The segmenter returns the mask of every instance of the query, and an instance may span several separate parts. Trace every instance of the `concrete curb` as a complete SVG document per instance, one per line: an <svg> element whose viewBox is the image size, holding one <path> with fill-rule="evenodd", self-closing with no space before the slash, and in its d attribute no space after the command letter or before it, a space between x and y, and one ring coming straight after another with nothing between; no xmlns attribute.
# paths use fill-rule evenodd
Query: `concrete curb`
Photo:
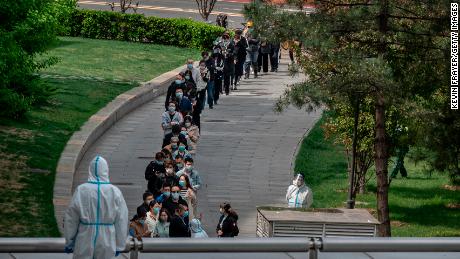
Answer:
<svg viewBox="0 0 460 259"><path fill-rule="evenodd" d="M61 155L56 168L56 174L53 195L53 201L55 217L57 221L60 232L63 233L63 223L65 211L71 199L73 192L72 188L74 176L79 164L85 153L89 148L102 134L124 116L135 109L159 96L165 94L169 85L174 79L177 74L184 68L184 65L171 71L167 72L124 93L122 93L95 114L91 116L80 129L80 130L74 133L67 143Z"/></svg>

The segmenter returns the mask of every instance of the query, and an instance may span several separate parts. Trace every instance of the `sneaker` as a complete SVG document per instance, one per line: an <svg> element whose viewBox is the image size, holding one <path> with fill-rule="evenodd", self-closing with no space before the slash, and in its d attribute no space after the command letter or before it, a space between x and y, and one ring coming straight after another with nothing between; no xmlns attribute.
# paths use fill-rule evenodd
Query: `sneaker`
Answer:
<svg viewBox="0 0 460 259"><path fill-rule="evenodd" d="M236 85L233 90L237 90L237 89Z"/></svg>
<svg viewBox="0 0 460 259"><path fill-rule="evenodd" d="M210 106L209 109L213 109L213 106Z"/></svg>

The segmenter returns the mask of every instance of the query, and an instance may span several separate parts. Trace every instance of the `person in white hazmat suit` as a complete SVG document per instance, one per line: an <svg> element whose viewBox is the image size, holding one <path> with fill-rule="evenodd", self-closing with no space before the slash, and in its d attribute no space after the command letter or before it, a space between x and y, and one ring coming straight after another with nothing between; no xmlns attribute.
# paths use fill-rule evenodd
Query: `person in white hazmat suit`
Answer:
<svg viewBox="0 0 460 259"><path fill-rule="evenodd" d="M293 179L293 184L289 186L286 195L286 199L288 203L288 207L301 208L308 208L312 205L313 199L313 195L312 191L309 187L305 185L304 178L302 174L296 174L294 181Z"/></svg>
<svg viewBox="0 0 460 259"><path fill-rule="evenodd" d="M116 257L124 250L128 234L128 210L121 191L109 182L109 172L108 165L105 159L100 156L96 156L90 164L88 182L79 185L75 191L69 206L66 212L64 222L64 233L66 241L65 253L73 253L73 258L86 258L107 259Z"/></svg>

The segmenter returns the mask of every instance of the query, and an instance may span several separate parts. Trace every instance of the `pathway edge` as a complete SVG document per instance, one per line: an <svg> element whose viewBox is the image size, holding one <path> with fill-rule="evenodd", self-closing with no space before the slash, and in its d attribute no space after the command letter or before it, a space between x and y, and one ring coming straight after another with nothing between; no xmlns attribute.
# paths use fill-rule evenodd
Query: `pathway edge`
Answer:
<svg viewBox="0 0 460 259"><path fill-rule="evenodd" d="M86 152L104 133L107 130L123 117L144 104L166 93L168 87L175 77L185 66L180 67L162 74L149 81L140 83L140 86L131 89L119 95L96 113L91 116L82 126L79 131L74 132L68 141L61 155L57 165L53 193L53 202L55 218L61 235L63 234L63 224L65 211L71 199L73 192L72 187L75 174L81 160Z"/></svg>

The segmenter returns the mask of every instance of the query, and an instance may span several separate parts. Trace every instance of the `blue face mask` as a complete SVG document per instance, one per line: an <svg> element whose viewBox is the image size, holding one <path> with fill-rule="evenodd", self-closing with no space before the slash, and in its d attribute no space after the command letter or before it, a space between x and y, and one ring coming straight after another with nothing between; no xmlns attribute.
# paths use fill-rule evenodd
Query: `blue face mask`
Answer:
<svg viewBox="0 0 460 259"><path fill-rule="evenodd" d="M193 64L187 64L187 67L190 71L193 67Z"/></svg>
<svg viewBox="0 0 460 259"><path fill-rule="evenodd" d="M164 161L160 161L158 160L155 162L159 165L163 165L164 163Z"/></svg>
<svg viewBox="0 0 460 259"><path fill-rule="evenodd" d="M181 84L182 82L182 80L175 80L176 85L177 84Z"/></svg>
<svg viewBox="0 0 460 259"><path fill-rule="evenodd" d="M154 214L157 215L158 215L159 211L160 213L160 208L159 207L155 207L153 210Z"/></svg>
<svg viewBox="0 0 460 259"><path fill-rule="evenodd" d="M190 76L186 75L185 78L186 80L190 80Z"/></svg>
<svg viewBox="0 0 460 259"><path fill-rule="evenodd" d="M186 182L184 180L180 180L179 183L179 184L181 187L185 187L186 186Z"/></svg>
<svg viewBox="0 0 460 259"><path fill-rule="evenodd" d="M185 218L189 216L189 211L185 211L183 217Z"/></svg>
<svg viewBox="0 0 460 259"><path fill-rule="evenodd" d="M187 131L181 131L181 134L185 136L187 135Z"/></svg>
<svg viewBox="0 0 460 259"><path fill-rule="evenodd" d="M180 99L183 97L183 93L176 93L176 97Z"/></svg>
<svg viewBox="0 0 460 259"><path fill-rule="evenodd" d="M145 221L144 219L140 220L139 219L139 223L143 225L144 225Z"/></svg>
<svg viewBox="0 0 460 259"><path fill-rule="evenodd" d="M175 106L169 106L168 109L170 113L171 111L171 113L175 112L176 109Z"/></svg>
<svg viewBox="0 0 460 259"><path fill-rule="evenodd" d="M166 198L169 198L171 194L170 192L165 192L163 193Z"/></svg>
<svg viewBox="0 0 460 259"><path fill-rule="evenodd" d="M183 168L183 163L178 163L177 166L179 169Z"/></svg>

